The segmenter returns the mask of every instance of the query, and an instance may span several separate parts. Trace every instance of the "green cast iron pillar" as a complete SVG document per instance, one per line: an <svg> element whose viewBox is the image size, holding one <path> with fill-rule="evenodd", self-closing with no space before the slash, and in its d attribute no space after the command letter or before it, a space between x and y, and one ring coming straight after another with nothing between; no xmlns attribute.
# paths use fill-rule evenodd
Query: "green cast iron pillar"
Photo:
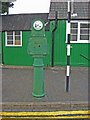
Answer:
<svg viewBox="0 0 90 120"><path fill-rule="evenodd" d="M34 59L33 68L34 66L34 74L33 78L34 76L33 83L33 88L32 95L35 97L41 97L45 96L44 87L44 71L43 67L44 67L43 59L47 54L48 50L47 52L47 40L45 36L45 30L44 23L41 19L37 19L33 21L32 24L32 28L30 37L29 42L28 48L28 52Z"/></svg>
<svg viewBox="0 0 90 120"><path fill-rule="evenodd" d="M33 90L32 95L36 97L43 97L45 95L44 90L44 73L43 66L44 68L43 59L44 58L36 57L34 59L34 65L33 63L34 69L34 77L33 86Z"/></svg>

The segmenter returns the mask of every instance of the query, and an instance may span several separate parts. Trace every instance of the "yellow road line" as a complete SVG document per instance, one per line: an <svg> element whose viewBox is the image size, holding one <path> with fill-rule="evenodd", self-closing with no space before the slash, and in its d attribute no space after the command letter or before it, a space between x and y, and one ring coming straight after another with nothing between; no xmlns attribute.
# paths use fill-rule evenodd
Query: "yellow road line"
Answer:
<svg viewBox="0 0 90 120"><path fill-rule="evenodd" d="M2 118L6 119L4 118L9 119L19 119L17 118L21 119L25 119L23 118L28 119L32 119L30 118L34 119L38 119L42 118L47 119L61 119L59 118L64 119L74 119L72 118L76 119L79 119L88 118L86 119L90 118L90 110L78 110L76 111L61 111L47 112L0 112L0 117L4 117Z"/></svg>
<svg viewBox="0 0 90 120"><path fill-rule="evenodd" d="M36 115L40 116L44 116L47 115L48 116L52 115L56 116L61 115L66 115L70 114L71 115L76 114L74 115L83 114L81 115L85 114L88 115L86 114L90 114L90 110L79 110L75 111L61 111L47 112L0 112L0 116L31 116L29 115L38 116Z"/></svg>

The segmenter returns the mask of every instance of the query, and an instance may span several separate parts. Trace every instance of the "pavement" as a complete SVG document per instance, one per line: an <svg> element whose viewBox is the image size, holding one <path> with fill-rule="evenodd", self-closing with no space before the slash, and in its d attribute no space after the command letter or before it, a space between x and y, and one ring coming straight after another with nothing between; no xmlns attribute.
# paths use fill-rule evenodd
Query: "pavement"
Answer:
<svg viewBox="0 0 90 120"><path fill-rule="evenodd" d="M67 92L65 92L65 67L50 67L44 68L44 77L45 93L45 97L40 98L36 98L32 96L33 80L33 68L31 67L21 67L5 66L1 68L2 78L2 103L1 108L2 106L2 111L47 111L66 110L85 110L89 109L89 97L88 92L89 94L88 87L88 68L86 67L71 67L70 84L70 90L67 94Z"/></svg>

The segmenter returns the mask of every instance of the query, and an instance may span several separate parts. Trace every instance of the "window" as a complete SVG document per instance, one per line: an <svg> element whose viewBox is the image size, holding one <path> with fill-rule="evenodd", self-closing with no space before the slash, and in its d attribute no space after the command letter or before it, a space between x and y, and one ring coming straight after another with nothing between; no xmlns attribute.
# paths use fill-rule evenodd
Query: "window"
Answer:
<svg viewBox="0 0 90 120"><path fill-rule="evenodd" d="M20 31L10 31L6 32L6 46L22 46L22 32Z"/></svg>
<svg viewBox="0 0 90 120"><path fill-rule="evenodd" d="M71 23L71 41L77 41L77 37L78 29L78 23Z"/></svg>
<svg viewBox="0 0 90 120"><path fill-rule="evenodd" d="M71 21L71 43L89 43L90 41L90 23L89 22L75 21ZM66 39L67 39L67 38L66 37Z"/></svg>
<svg viewBox="0 0 90 120"><path fill-rule="evenodd" d="M80 40L89 40L89 31L90 27L89 29L89 24L84 23L80 23Z"/></svg>

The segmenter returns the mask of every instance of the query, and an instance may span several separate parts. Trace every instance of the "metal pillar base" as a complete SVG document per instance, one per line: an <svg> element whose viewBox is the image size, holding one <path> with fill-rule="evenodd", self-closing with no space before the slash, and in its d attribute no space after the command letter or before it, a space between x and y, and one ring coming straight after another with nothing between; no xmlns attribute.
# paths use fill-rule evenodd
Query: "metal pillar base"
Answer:
<svg viewBox="0 0 90 120"><path fill-rule="evenodd" d="M37 98L41 97L44 97L45 96L44 89L44 74L43 65L44 67L43 61L43 57L39 58L41 57L34 57L34 65L33 63L34 69L34 77L33 86L33 90L32 95L35 97L39 97Z"/></svg>

